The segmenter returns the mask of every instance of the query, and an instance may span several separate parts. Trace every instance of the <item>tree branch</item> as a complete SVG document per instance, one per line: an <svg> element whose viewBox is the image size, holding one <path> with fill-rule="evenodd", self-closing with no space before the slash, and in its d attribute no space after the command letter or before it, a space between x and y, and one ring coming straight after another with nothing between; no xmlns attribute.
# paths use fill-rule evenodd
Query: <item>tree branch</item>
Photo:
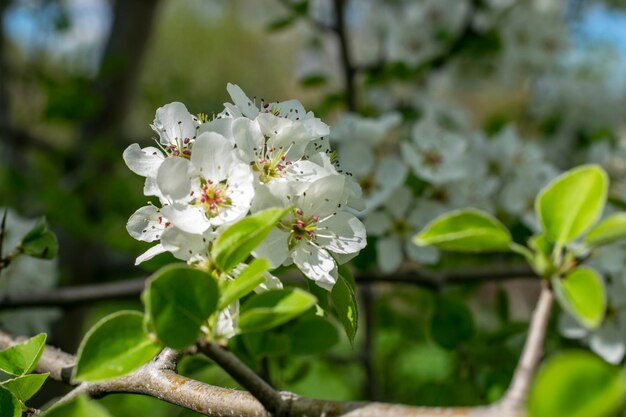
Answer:
<svg viewBox="0 0 626 417"><path fill-rule="evenodd" d="M245 388L274 416L281 416L286 415L288 404L283 399L280 393L271 386L230 352L224 349L215 343L203 341L197 345L198 351L204 354L211 359L223 369L241 385Z"/></svg>
<svg viewBox="0 0 626 417"><path fill-rule="evenodd" d="M526 341L520 359L516 368L510 385L505 394L499 403L499 407L510 412L522 411L524 408L532 378L537 367L543 355L543 350L544 342L553 302L553 296L552 291L547 282L543 280L542 288L538 302L532 317Z"/></svg>
<svg viewBox="0 0 626 417"><path fill-rule="evenodd" d="M350 50L348 43L348 37L345 25L345 4L346 0L333 0L333 5L335 17L335 31L339 43L340 55L342 65L344 82L346 104L349 111L356 111L356 98L355 79L356 71L351 59Z"/></svg>
<svg viewBox="0 0 626 417"><path fill-rule="evenodd" d="M223 388L203 383L177 374L172 370L165 367L156 359L128 375L105 382L80 385L73 395L84 393L96 398L112 393L131 393L148 395L211 417L231 417L235 415L242 417L271 417L260 402L247 392ZM487 406L458 408L428 407L419 407L373 402L350 402L318 400L283 392L279 394L286 405L284 417L323 416L328 417L486 417L522 417L523 413L513 412L509 414L494 414L494 408ZM76 358L47 345L35 370L41 373L50 372L50 378L69 383L68 377ZM24 338L14 338L0 330L0 349L4 349L24 340Z"/></svg>

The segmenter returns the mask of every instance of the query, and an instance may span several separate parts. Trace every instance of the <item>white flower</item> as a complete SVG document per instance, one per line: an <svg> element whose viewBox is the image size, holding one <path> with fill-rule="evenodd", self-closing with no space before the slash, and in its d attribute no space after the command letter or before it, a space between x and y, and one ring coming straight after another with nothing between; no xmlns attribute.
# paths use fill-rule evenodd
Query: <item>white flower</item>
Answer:
<svg viewBox="0 0 626 417"><path fill-rule="evenodd" d="M440 257L437 249L433 247L419 247L412 243L412 237L426 224L435 217L446 210L445 206L430 200L416 201L411 190L407 186L402 186L393 193L380 210L370 213L365 220L365 224L368 234L379 237L376 243L378 266L383 273L390 273L396 271L401 265L404 260L404 252L413 260L427 264L436 263Z"/></svg>
<svg viewBox="0 0 626 417"><path fill-rule="evenodd" d="M309 278L313 280L321 287L330 290L337 279L337 261L333 256L339 257L342 264L354 256L366 245L365 227L354 215L341 210L345 203L345 178L340 175L330 175L322 178L310 184L303 190L293 195L288 184L277 184L275 192L265 196L267 207L294 205L293 209L270 234L268 238L254 251L255 256L267 258L275 267L281 264L287 265L293 263Z"/></svg>
<svg viewBox="0 0 626 417"><path fill-rule="evenodd" d="M400 144L403 157L416 175L433 184L440 184L459 179L471 174L471 162L466 156L467 143L465 139L457 134L441 128L432 116L426 116L412 127L412 142L404 142Z"/></svg>
<svg viewBox="0 0 626 417"><path fill-rule="evenodd" d="M254 193L253 176L249 165L234 158L234 146L229 140L214 132L204 132L196 140L190 160L178 157L168 158L160 167L157 176L157 183L164 196L170 200L171 204L166 205L160 210L174 226L187 233L202 234L212 226L218 226L236 221L242 218L248 213Z"/></svg>

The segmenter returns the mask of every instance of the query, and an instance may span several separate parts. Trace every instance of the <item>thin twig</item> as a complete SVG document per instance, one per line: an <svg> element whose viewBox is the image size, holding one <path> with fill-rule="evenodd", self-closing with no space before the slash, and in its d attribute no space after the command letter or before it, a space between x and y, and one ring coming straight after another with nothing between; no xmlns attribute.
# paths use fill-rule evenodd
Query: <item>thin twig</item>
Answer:
<svg viewBox="0 0 626 417"><path fill-rule="evenodd" d="M553 296L552 291L547 282L543 280L540 296L532 317L530 324L527 338L519 361L514 373L510 384L505 394L499 403L499 407L506 410L513 411L519 411L523 410L533 375L543 355L544 342L553 302Z"/></svg>
<svg viewBox="0 0 626 417"><path fill-rule="evenodd" d="M15 309L33 307L56 307L67 308L102 301L138 298L144 288L145 278L134 279L107 283L62 287L39 293L22 293L0 294L0 310ZM356 281L359 286L367 286L383 283L414 286L435 291L439 291L447 286L471 284L484 282L520 279L537 279L536 275L527 267L515 268L492 271L474 271L464 272L450 271L432 272L424 270L406 270L394 274L368 273L356 275ZM302 277L298 274L289 274L282 278L287 282L302 282Z"/></svg>
<svg viewBox="0 0 626 417"><path fill-rule="evenodd" d="M237 358L235 355L221 347L215 343L203 341L197 345L198 351L204 354L214 361L232 377L236 381L245 388L274 416L281 416L285 414L287 405L280 393L273 388L269 384Z"/></svg>
<svg viewBox="0 0 626 417"><path fill-rule="evenodd" d="M351 55L348 40L348 35L346 31L345 20L345 0L333 0L333 5L335 17L335 23L336 33L339 44L340 55L342 66L344 82L346 104L349 111L356 111L356 96L355 79L356 71L351 59Z"/></svg>

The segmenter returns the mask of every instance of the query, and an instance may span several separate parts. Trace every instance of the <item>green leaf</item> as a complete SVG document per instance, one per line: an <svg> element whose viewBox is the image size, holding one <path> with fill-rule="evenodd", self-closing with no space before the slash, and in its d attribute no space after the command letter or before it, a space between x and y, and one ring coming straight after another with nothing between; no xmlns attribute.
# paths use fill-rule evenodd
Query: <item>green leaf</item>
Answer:
<svg viewBox="0 0 626 417"><path fill-rule="evenodd" d="M3 382L0 385L11 392L17 399L23 403L32 397L36 393L37 393L48 377L49 373L37 374L23 375Z"/></svg>
<svg viewBox="0 0 626 417"><path fill-rule="evenodd" d="M212 258L218 268L224 272L228 272L248 258L253 250L265 239L276 225L291 209L270 208L247 217L239 221L228 228L218 237L214 244L212 251Z"/></svg>
<svg viewBox="0 0 626 417"><path fill-rule="evenodd" d="M473 338L475 334L475 328L473 318L470 310L466 305L452 298L443 296L436 300L435 308L430 323L430 335L437 344L446 349L455 349L461 344Z"/></svg>
<svg viewBox="0 0 626 417"><path fill-rule="evenodd" d="M102 406L96 402L88 399L82 395L71 400L52 407L41 415L40 417L111 417L108 411Z"/></svg>
<svg viewBox="0 0 626 417"><path fill-rule="evenodd" d="M291 354L300 355L320 354L326 351L335 345L339 340L339 336L336 327L326 319L318 316L312 315L298 320L293 327L289 329L287 333L291 342Z"/></svg>
<svg viewBox="0 0 626 417"><path fill-rule="evenodd" d="M316 298L312 295L298 288L290 289L273 290L254 295L242 305L239 324L239 327L242 332L252 332L266 330L280 325L298 316L314 306L316 302Z"/></svg>
<svg viewBox="0 0 626 417"><path fill-rule="evenodd" d="M603 282L594 270L586 267L582 267L574 270L563 278L553 277L552 282L554 293L561 306L575 318L584 326L591 329L597 328L601 324L606 308L606 297Z"/></svg>
<svg viewBox="0 0 626 417"><path fill-rule="evenodd" d="M626 393L626 380L616 367L611 366L591 353L580 351L573 351L560 354L549 360L540 370L532 387L529 398L529 417L606 417L614 414L622 404Z"/></svg>
<svg viewBox="0 0 626 417"><path fill-rule="evenodd" d="M147 337L143 330L143 314L132 311L120 311L107 316L99 321L87 332L79 347L77 357L77 363L74 369L73 380L92 382L106 380L127 374L151 360L162 349L159 345Z"/></svg>
<svg viewBox="0 0 626 417"><path fill-rule="evenodd" d="M165 267L155 273L149 280L145 292L144 301L146 305L146 313L149 317L158 338L165 345L174 349L182 349L194 344L201 335L201 326L208 326L208 320L212 313L216 310L219 293L216 281L210 274L188 266L174 265Z"/></svg>
<svg viewBox="0 0 626 417"><path fill-rule="evenodd" d="M45 346L46 334L42 333L31 338L25 342L10 347L0 352L0 369L10 374L18 376L30 373L32 372L40 358Z"/></svg>
<svg viewBox="0 0 626 417"><path fill-rule="evenodd" d="M420 246L431 245L446 250L469 252L509 251L512 242L510 233L499 221L487 213L474 209L467 209L453 211L440 216L427 225L418 235L413 238L414 243Z"/></svg>
<svg viewBox="0 0 626 417"><path fill-rule="evenodd" d="M53 259L56 255L58 251L58 244L57 239L54 233L48 230L45 218L42 218L22 239L20 246L23 253L32 257L44 259Z"/></svg>
<svg viewBox="0 0 626 417"><path fill-rule="evenodd" d="M590 246L599 246L608 244L626 238L626 213L616 213L609 216L603 220L590 231L584 239L585 243Z"/></svg>
<svg viewBox="0 0 626 417"><path fill-rule="evenodd" d="M599 165L585 165L566 172L558 177L540 192L535 202L535 210L548 238L560 246L571 242L591 227L597 220L601 214L607 198L608 178L604 170Z"/></svg>
<svg viewBox="0 0 626 417"><path fill-rule="evenodd" d="M354 338L358 327L358 308L355 289L356 285L350 269L345 265L339 266L338 279L331 291L331 299L337 318L342 325L351 344L354 342Z"/></svg>
<svg viewBox="0 0 626 417"><path fill-rule="evenodd" d="M289 335L267 331L265 332L256 332L246 333L241 336L246 349L256 358L260 358L274 356L285 356L290 354L290 342Z"/></svg>
<svg viewBox="0 0 626 417"><path fill-rule="evenodd" d="M22 407L18 399L9 391L1 387L0 388L0 415L3 417L22 417Z"/></svg>
<svg viewBox="0 0 626 417"><path fill-rule="evenodd" d="M263 258L253 260L236 278L227 284L220 297L219 306L219 310L223 309L233 302L247 295L265 281L264 275L270 268L269 262Z"/></svg>

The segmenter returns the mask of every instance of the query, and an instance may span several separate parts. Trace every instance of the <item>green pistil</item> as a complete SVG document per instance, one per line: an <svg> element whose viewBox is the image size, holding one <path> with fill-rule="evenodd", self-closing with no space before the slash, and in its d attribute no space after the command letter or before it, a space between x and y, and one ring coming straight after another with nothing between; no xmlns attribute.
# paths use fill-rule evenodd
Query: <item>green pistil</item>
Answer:
<svg viewBox="0 0 626 417"><path fill-rule="evenodd" d="M274 156L270 157L268 156L259 160L253 165L253 169L259 173L260 182L267 183L277 178L282 178L284 169L292 163L285 159L284 152L281 148ZM268 153L274 153L274 148L268 149Z"/></svg>
<svg viewBox="0 0 626 417"><path fill-rule="evenodd" d="M289 237L288 244L290 249L293 249L298 242L304 240L311 241L315 239L315 231L317 230L318 216L314 215L306 218L302 210L296 209L293 213L294 216L292 221L288 222L284 222L280 224L281 229L289 233Z"/></svg>

